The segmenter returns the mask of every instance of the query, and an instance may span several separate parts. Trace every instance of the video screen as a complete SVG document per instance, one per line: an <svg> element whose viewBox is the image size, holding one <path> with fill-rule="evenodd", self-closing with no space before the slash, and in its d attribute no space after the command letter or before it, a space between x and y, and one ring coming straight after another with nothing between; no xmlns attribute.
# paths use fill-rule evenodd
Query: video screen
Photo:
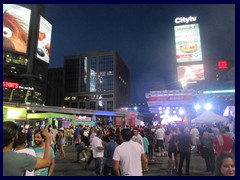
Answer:
<svg viewBox="0 0 240 180"><path fill-rule="evenodd" d="M202 57L201 46L200 38L199 25L197 24L191 24L187 25L175 26L175 37L176 53L176 57L177 63L193 62L202 61Z"/></svg>
<svg viewBox="0 0 240 180"><path fill-rule="evenodd" d="M14 4L3 4L3 49L9 51L24 53L27 53L29 31L29 29L31 14L31 10L21 6Z"/></svg>
<svg viewBox="0 0 240 180"><path fill-rule="evenodd" d="M178 79L179 81L183 81L182 80L186 82L193 81L197 81L206 79L205 78L204 73L204 69L203 64L194 64L196 65L191 65L179 66L177 67Z"/></svg>
<svg viewBox="0 0 240 180"><path fill-rule="evenodd" d="M49 63L50 55L51 36L52 30L52 26L46 19L41 16L40 17L39 32L38 39L37 54L37 58L38 58L46 62L47 63Z"/></svg>

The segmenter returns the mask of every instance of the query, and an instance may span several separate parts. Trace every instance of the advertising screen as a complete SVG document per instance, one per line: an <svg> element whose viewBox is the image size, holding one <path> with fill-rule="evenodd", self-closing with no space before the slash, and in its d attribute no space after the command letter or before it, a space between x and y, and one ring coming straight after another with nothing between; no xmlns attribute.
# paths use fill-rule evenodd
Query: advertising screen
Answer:
<svg viewBox="0 0 240 180"><path fill-rule="evenodd" d="M18 5L12 4L3 4L3 49L15 52L26 53L27 53L28 42L29 30L30 20L31 14L31 10L28 9Z"/></svg>
<svg viewBox="0 0 240 180"><path fill-rule="evenodd" d="M175 37L176 53L176 57L177 63L193 62L202 61L202 57L201 46L200 38L199 25L197 24L188 24L190 25L185 25L175 26Z"/></svg>
<svg viewBox="0 0 240 180"><path fill-rule="evenodd" d="M205 79L204 74L204 69L203 64L196 64L194 65L190 65L178 66L177 69L178 76L178 80L181 81L183 80L187 82L192 81L204 80Z"/></svg>
<svg viewBox="0 0 240 180"><path fill-rule="evenodd" d="M52 26L46 19L41 16L40 16L39 33L38 40L37 53L36 57L40 59L48 63L49 63L50 55L51 36L52 30Z"/></svg>

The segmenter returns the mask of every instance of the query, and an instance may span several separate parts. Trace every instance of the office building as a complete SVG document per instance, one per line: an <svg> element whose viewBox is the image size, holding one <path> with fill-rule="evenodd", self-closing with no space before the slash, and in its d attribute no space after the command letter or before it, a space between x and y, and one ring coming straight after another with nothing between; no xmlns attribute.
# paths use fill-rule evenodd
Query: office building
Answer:
<svg viewBox="0 0 240 180"><path fill-rule="evenodd" d="M130 96L130 74L128 68L120 56L117 51L97 51L95 52L83 53L79 55L75 56L66 56L64 59L64 105L67 107L105 111L114 111L118 108L124 107L129 104Z"/></svg>

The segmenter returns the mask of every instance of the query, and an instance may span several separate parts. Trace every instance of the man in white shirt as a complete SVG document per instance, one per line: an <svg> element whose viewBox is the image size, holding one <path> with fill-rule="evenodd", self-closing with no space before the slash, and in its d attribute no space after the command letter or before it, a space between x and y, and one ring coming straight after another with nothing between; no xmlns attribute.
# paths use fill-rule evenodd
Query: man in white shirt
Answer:
<svg viewBox="0 0 240 180"><path fill-rule="evenodd" d="M143 139L141 135L139 133L139 129L138 128L134 128L133 131L133 137L131 139L132 141L137 142L143 146Z"/></svg>
<svg viewBox="0 0 240 180"><path fill-rule="evenodd" d="M190 132L190 133L194 147L193 149L193 153L197 153L198 151L198 147L200 142L198 141L200 141L199 138L199 130L194 126L193 126Z"/></svg>
<svg viewBox="0 0 240 180"><path fill-rule="evenodd" d="M97 132L97 136L94 137L92 143L92 147L93 157L95 161L95 172L97 176L101 175L102 173L103 165L104 149L101 138L102 138L103 134L101 130L98 130Z"/></svg>
<svg viewBox="0 0 240 180"><path fill-rule="evenodd" d="M142 170L145 169L146 165L146 158L143 147L138 143L137 142L133 142L131 139L133 135L130 129L123 129L121 132L121 137L124 142L117 147L116 148L114 152L113 159L114 164L113 167L116 174L118 176L122 175L123 176L142 176ZM121 168L121 173L120 171Z"/></svg>
<svg viewBox="0 0 240 180"><path fill-rule="evenodd" d="M164 148L165 150L164 145L165 130L162 126L161 124L160 126L157 130L156 132L157 146L159 150L159 156L164 156Z"/></svg>

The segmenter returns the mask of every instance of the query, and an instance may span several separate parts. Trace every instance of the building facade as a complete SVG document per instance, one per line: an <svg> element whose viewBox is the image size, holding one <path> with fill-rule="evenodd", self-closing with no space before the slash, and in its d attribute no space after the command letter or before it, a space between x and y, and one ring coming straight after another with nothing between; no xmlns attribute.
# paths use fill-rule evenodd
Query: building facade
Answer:
<svg viewBox="0 0 240 180"><path fill-rule="evenodd" d="M125 106L129 104L130 96L130 73L128 68L120 56L117 51L97 51L95 52L83 53L77 56L66 56L64 59L64 104L66 107L86 109L94 110L109 111L114 111L118 108Z"/></svg>
<svg viewBox="0 0 240 180"><path fill-rule="evenodd" d="M19 5L15 4L3 4L3 101L23 103L31 103L44 104L45 102L46 90L47 74L49 58L47 62L42 59L48 57L45 50L40 49L39 45L42 39L40 35L42 28L42 23L41 19L45 16L44 15L45 10L43 5L29 4L23 4ZM40 59L38 56L38 54L40 51L43 53Z"/></svg>
<svg viewBox="0 0 240 180"><path fill-rule="evenodd" d="M64 68L49 68L48 71L47 86L46 101L46 105L53 106L63 106L63 78Z"/></svg>

